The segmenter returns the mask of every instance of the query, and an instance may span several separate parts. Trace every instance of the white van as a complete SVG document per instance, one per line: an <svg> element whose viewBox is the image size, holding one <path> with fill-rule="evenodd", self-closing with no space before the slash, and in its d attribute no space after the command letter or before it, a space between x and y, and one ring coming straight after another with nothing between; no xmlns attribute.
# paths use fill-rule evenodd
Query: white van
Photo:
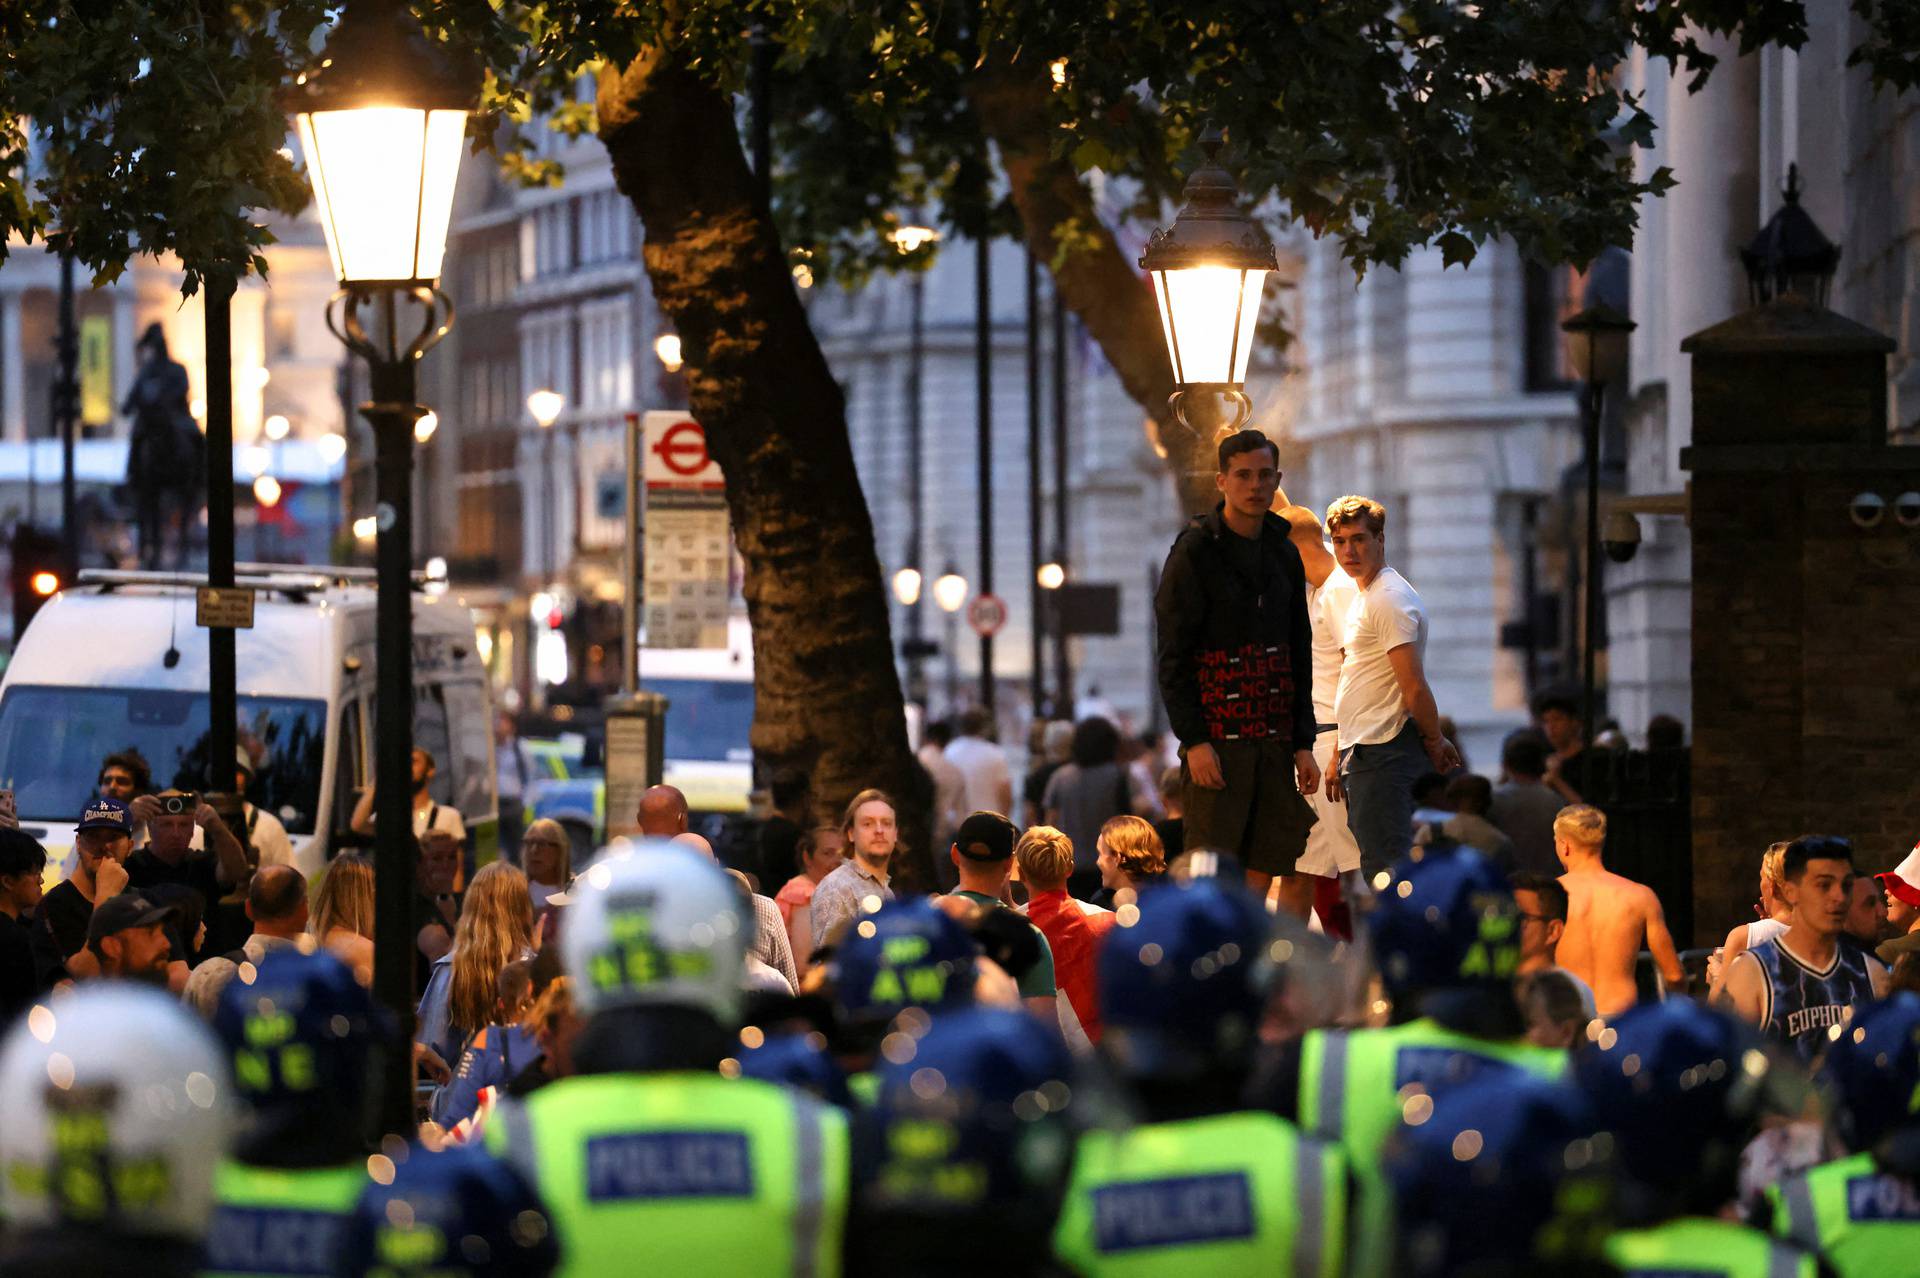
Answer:
<svg viewBox="0 0 1920 1278"><path fill-rule="evenodd" d="M195 624L196 573L82 572L79 584L46 602L22 636L0 685L0 785L13 789L19 819L67 872L78 816L93 793L102 759L131 746L148 760L156 788L204 789L208 725L208 632ZM249 798L279 816L291 838L297 866L311 878L324 866L347 827L359 789L372 783L375 702L375 595L372 569L246 564L238 566L237 584L256 589L254 627L235 631L240 739L259 764ZM455 599L416 592L413 605L414 741L438 762L432 798L460 812L473 839L476 862L494 859L498 836L491 705L470 611Z"/></svg>

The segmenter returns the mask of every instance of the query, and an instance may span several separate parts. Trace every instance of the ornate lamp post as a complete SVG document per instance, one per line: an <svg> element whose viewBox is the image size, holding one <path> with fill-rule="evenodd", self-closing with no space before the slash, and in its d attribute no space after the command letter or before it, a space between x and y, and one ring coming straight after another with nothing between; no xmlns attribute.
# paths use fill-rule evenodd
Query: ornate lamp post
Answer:
<svg viewBox="0 0 1920 1278"><path fill-rule="evenodd" d="M1171 403L1178 422L1206 441L1243 428L1252 411L1244 387L1266 275L1277 268L1275 249L1261 225L1238 208L1238 192L1231 175L1217 161L1225 135L1211 128L1200 139L1206 162L1189 177L1185 189L1186 203L1171 226L1154 232L1138 265L1149 273L1160 312L1176 387Z"/></svg>
<svg viewBox="0 0 1920 1278"><path fill-rule="evenodd" d="M932 591L936 604L946 616L946 672L948 713L952 713L958 702L958 676L956 646L957 636L957 612L965 604L969 591L969 584L952 562L948 561L944 571L932 584Z"/></svg>
<svg viewBox="0 0 1920 1278"><path fill-rule="evenodd" d="M1582 718L1585 741L1591 747L1595 731L1596 641L1601 598L1600 579L1601 545L1599 511L1600 431L1606 388L1626 377L1629 336L1636 326L1627 316L1603 304L1589 306L1561 323L1570 364L1582 387L1583 451L1586 485L1585 603L1583 625L1583 685Z"/></svg>
<svg viewBox="0 0 1920 1278"><path fill-rule="evenodd" d="M415 998L411 904L415 874L411 803L412 705L411 666L412 452L416 425L427 410L416 402L416 363L452 326L452 304L438 286L469 112L478 99L479 80L428 38L406 6L393 0L366 0L349 8L329 40L319 67L303 77L293 99L301 145L340 290L327 308L329 328L368 365L371 399L359 407L376 435L377 546L376 881L375 989L403 1031L389 1062L381 1114L385 1131L407 1133L413 1128L410 1042ZM402 317L405 302L417 318Z"/></svg>
<svg viewBox="0 0 1920 1278"><path fill-rule="evenodd" d="M1830 241L1799 202L1801 187L1797 165L1791 165L1783 195L1785 203L1740 254L1749 279L1751 301L1754 307L1792 295L1822 308L1827 307L1831 284L1841 255L1841 248Z"/></svg>

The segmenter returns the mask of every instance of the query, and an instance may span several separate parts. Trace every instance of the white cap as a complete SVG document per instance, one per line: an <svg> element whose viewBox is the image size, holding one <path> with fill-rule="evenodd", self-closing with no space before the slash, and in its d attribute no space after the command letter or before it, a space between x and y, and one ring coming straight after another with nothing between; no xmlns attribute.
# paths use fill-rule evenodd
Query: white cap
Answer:
<svg viewBox="0 0 1920 1278"><path fill-rule="evenodd" d="M0 1211L13 1226L61 1225L199 1240L212 1217L214 1173L229 1147L238 1113L226 1055L201 1021L160 990L116 981L86 986L20 1017L0 1048L0 1106L8 1117L0 1127ZM104 1175L115 1179L112 1193L99 1183Z"/></svg>
<svg viewBox="0 0 1920 1278"><path fill-rule="evenodd" d="M611 848L571 884L567 921L560 939L562 957L571 979L576 1005L588 1015L614 1007L671 1006L699 1008L730 1026L739 1014L746 953L756 922L738 887L711 858L664 840L649 839Z"/></svg>

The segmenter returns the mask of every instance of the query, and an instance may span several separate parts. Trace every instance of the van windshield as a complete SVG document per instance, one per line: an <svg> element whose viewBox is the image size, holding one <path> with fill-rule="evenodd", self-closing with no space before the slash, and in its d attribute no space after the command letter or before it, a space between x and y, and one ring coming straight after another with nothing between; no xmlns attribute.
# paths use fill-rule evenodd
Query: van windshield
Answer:
<svg viewBox="0 0 1920 1278"><path fill-rule="evenodd" d="M752 762L749 734L753 718L754 699L752 682L688 678L648 678L644 680L645 690L662 694L670 700L666 717L664 752L666 759L686 761Z"/></svg>
<svg viewBox="0 0 1920 1278"><path fill-rule="evenodd" d="M209 726L208 695L202 692L30 685L15 685L0 702L0 785L13 787L21 820L56 823L76 821L94 791L101 764L106 755L133 747L149 762L155 788L203 789ZM238 698L238 738L259 765L247 799L280 817L290 834L311 834L315 826L325 745L326 703L320 700L243 696Z"/></svg>

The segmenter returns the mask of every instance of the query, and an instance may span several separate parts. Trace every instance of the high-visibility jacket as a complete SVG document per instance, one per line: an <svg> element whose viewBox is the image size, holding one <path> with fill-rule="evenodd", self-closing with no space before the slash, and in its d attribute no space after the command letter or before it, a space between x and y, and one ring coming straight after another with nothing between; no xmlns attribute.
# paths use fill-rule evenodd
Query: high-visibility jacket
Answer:
<svg viewBox="0 0 1920 1278"><path fill-rule="evenodd" d="M1315 1030L1303 1037L1297 1115L1304 1134L1341 1147L1355 1181L1353 1271L1364 1278L1387 1274L1391 1266L1393 1229L1390 1197L1381 1166L1387 1143L1403 1119L1403 1108L1416 1093L1429 1094L1494 1070L1524 1071L1541 1077L1558 1078L1566 1071L1565 1051L1540 1047L1519 1039L1485 1039L1451 1029L1423 1017L1400 1025L1351 1031Z"/></svg>
<svg viewBox="0 0 1920 1278"><path fill-rule="evenodd" d="M1345 1259L1346 1171L1338 1150L1302 1136L1293 1125L1269 1113L1242 1112L1082 1135L1077 1149L1071 1183L1055 1231L1055 1256L1084 1276L1156 1276L1337 1278Z"/></svg>
<svg viewBox="0 0 1920 1278"><path fill-rule="evenodd" d="M1774 1232L1823 1257L1840 1278L1897 1273L1920 1265L1920 1188L1913 1181L1878 1170L1870 1154L1863 1153L1792 1174L1767 1191L1773 1206Z"/></svg>
<svg viewBox="0 0 1920 1278"><path fill-rule="evenodd" d="M369 1179L364 1162L316 1169L293 1170L256 1166L228 1159L217 1167L215 1181L216 1208L206 1237L204 1278L252 1278L265 1275L332 1275L342 1228Z"/></svg>
<svg viewBox="0 0 1920 1278"><path fill-rule="evenodd" d="M719 1275L838 1275L848 1193L848 1137L845 1114L800 1092L765 1082L689 1072L590 1075L564 1079L496 1110L485 1131L487 1148L516 1165L540 1193L557 1228L562 1254L561 1278L627 1273Z"/></svg>
<svg viewBox="0 0 1920 1278"><path fill-rule="evenodd" d="M1652 1228L1614 1233L1604 1244L1605 1257L1627 1278L1651 1278L1679 1273L1702 1278L1817 1278L1817 1263L1812 1254L1774 1239L1759 1231L1732 1222L1701 1218L1682 1218Z"/></svg>

